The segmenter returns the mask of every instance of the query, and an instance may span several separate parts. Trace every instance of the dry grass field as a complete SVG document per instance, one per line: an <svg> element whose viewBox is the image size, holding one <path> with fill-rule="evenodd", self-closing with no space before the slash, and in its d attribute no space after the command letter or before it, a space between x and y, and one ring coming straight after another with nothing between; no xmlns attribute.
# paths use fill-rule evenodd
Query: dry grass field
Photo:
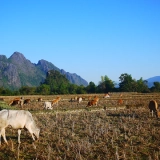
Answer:
<svg viewBox="0 0 160 160"><path fill-rule="evenodd" d="M124 92L120 98L120 93L112 93L110 98L103 98L104 94L97 94L99 101L97 106L86 107L88 102L89 96L93 97L96 95L72 95L28 96L22 96L26 99L31 99L31 103L23 106L24 110L28 110L32 113L37 125L41 129L40 134L40 140L33 142L31 137L28 131L22 130L21 139L21 144L17 144L17 130L13 130L10 126L6 130L6 136L9 144L7 147L2 138L2 144L0 147L0 160L56 160L160 160L160 119L149 112L148 105L151 100L156 100L159 105L160 103L160 94L152 94L125 93ZM23 109L18 105L8 107L9 101L16 97L10 96L5 97L0 96L5 101L0 101L0 105L1 109L5 108L9 109ZM43 107L44 101L53 101L57 96L61 97L59 104L54 106L52 110L44 110ZM80 96L83 97L83 101L79 104L76 102L69 102L70 99L76 96ZM123 100L123 104L118 104L119 99ZM37 101L39 97L43 98L41 102Z"/></svg>

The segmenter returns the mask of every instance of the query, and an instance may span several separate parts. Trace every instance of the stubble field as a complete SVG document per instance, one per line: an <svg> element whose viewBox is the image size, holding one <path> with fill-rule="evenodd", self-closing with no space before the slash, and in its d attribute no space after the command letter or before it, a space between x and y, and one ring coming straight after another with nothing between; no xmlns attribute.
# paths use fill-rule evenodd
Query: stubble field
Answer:
<svg viewBox="0 0 160 160"><path fill-rule="evenodd" d="M88 99L89 96L94 97L95 95L75 95L31 96L23 96L24 99L29 98L31 99L31 103L23 106L24 110L29 110L32 114L37 126L41 129L40 134L40 140L33 142L28 131L22 130L21 139L21 144L17 144L17 130L13 130L10 126L6 130L6 136L9 144L7 147L2 138L2 144L0 147L0 159L11 160L13 159L26 160L90 160L94 159L99 160L136 160L153 160L160 159L160 120L149 112L148 105L150 100L156 100L160 105L160 94L149 94L127 93L123 93L123 97L119 97L120 93L112 93L110 98L103 98L104 94L96 94L100 99L97 106L87 107ZM43 107L44 101L51 101L58 96L62 97L57 107L56 104L53 110L44 110ZM6 104L15 97L11 96L4 97L0 96L5 99L0 103L0 107L10 109L22 109L21 107L17 105L10 107ZM86 98L81 103L77 105L77 102L69 102L69 100L76 96ZM123 99L123 104L118 105L117 102L119 99ZM43 101L38 103L37 98L42 97Z"/></svg>

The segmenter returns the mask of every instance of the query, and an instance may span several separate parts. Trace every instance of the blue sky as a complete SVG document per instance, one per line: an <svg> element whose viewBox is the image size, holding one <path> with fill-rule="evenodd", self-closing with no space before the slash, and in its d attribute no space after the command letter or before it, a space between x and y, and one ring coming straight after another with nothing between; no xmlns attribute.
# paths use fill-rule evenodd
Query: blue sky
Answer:
<svg viewBox="0 0 160 160"><path fill-rule="evenodd" d="M20 52L33 63L38 63L38 60L44 59L52 63L59 68L71 73L76 73L89 82L93 82L97 85L101 78L101 77L106 75L112 80L118 82L120 75L124 73L131 74L133 78L137 80L141 78L146 79L155 76L160 76L160 1L158 0L57 0L29 0L25 1L21 0L0 0L0 55L6 55L8 59L15 51Z"/></svg>

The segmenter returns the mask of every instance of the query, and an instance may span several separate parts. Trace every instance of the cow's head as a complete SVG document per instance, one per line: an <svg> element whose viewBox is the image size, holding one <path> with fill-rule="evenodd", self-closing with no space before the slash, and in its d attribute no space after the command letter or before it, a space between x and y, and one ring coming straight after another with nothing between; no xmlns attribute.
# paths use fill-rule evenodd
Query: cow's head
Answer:
<svg viewBox="0 0 160 160"><path fill-rule="evenodd" d="M34 135L35 135L37 139L39 139L40 129L38 128L37 127L34 131Z"/></svg>

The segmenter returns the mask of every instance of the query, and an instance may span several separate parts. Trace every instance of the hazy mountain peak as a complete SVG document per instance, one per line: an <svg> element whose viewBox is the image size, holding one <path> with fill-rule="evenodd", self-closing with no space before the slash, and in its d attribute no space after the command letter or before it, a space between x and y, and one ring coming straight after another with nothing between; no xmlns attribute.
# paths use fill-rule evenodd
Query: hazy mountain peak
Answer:
<svg viewBox="0 0 160 160"><path fill-rule="evenodd" d="M22 53L18 52L14 52L10 57L9 59L11 60L22 61L26 60L26 59Z"/></svg>

